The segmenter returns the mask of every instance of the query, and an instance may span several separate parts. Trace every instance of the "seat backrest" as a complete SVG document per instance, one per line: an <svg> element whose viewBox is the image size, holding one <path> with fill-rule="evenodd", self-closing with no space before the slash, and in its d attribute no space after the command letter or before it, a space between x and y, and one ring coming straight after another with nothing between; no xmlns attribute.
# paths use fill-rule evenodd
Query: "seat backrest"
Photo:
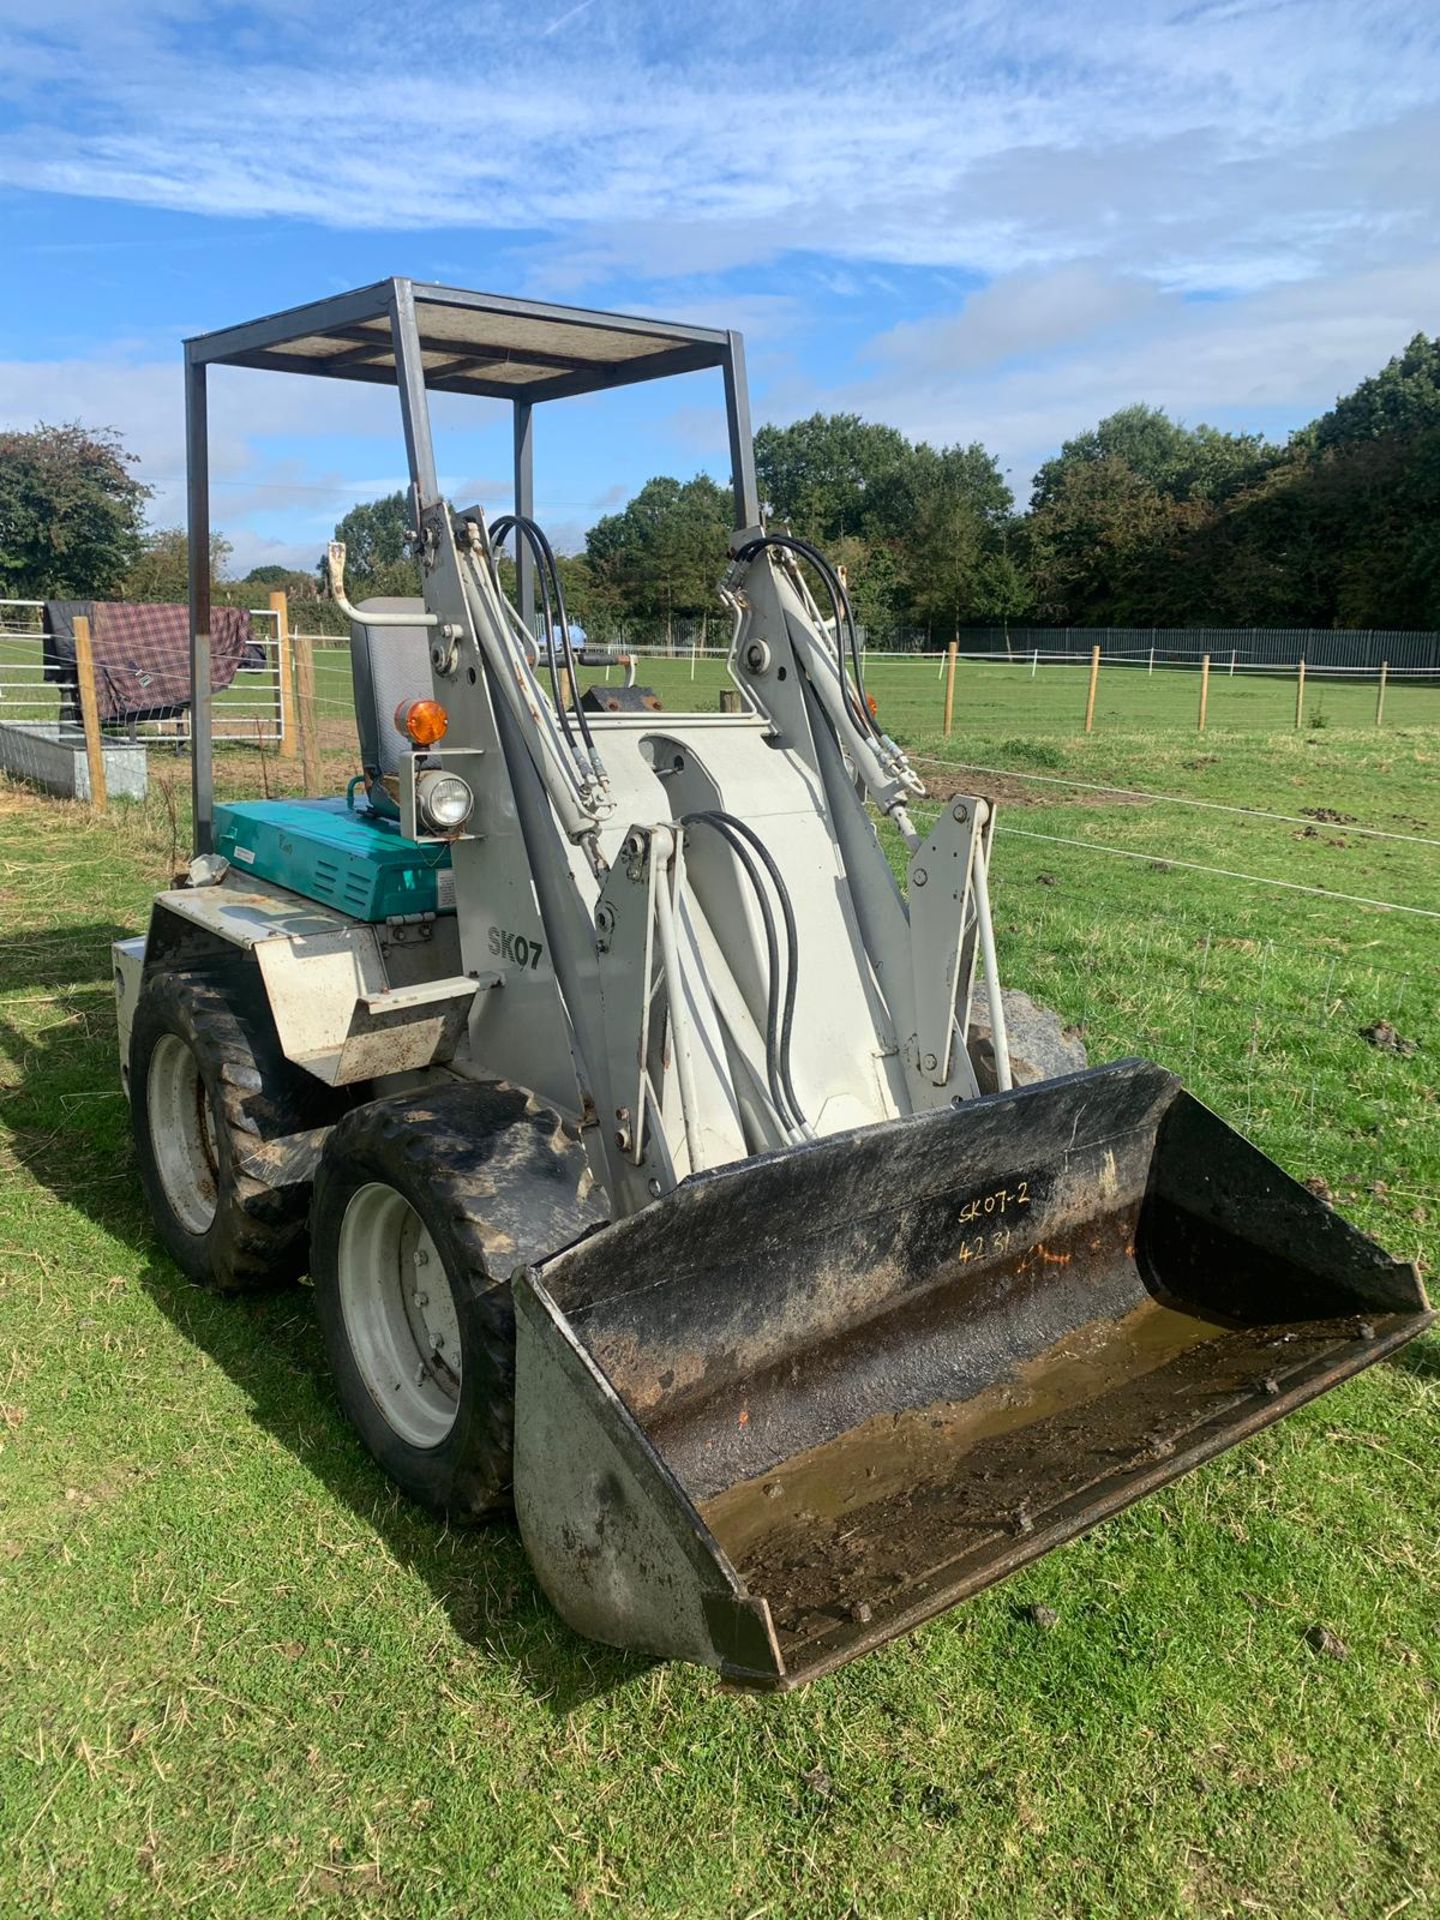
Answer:
<svg viewBox="0 0 1440 1920"><path fill-rule="evenodd" d="M429 633L425 627L372 627L352 621L350 652L354 698L362 766L389 776L397 772L403 743L392 722L400 701L425 698L432 694ZM359 603L358 611L424 613L424 603L420 598L374 597Z"/></svg>

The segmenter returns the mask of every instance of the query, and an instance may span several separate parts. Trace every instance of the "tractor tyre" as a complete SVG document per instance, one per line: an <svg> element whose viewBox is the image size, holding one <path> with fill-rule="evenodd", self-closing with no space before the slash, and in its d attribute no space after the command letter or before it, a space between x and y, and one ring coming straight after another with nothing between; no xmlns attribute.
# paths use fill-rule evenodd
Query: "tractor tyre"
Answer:
<svg viewBox="0 0 1440 1920"><path fill-rule="evenodd" d="M371 1454L403 1492L452 1521L479 1521L510 1506L515 1334L510 1280L517 1268L557 1250L606 1220L602 1190L594 1189L582 1145L556 1114L510 1086L454 1083L377 1100L351 1112L328 1137L315 1182L311 1223L312 1271L319 1315L339 1399Z"/></svg>
<svg viewBox="0 0 1440 1920"><path fill-rule="evenodd" d="M309 1177L288 1178L284 1161L257 1151L288 1137L332 1124L349 1102L285 1059L260 987L238 970L157 972L145 980L135 1012L130 1047L131 1119L140 1178L160 1237L171 1256L194 1283L224 1294L263 1290L296 1279L306 1267Z"/></svg>
<svg viewBox="0 0 1440 1920"><path fill-rule="evenodd" d="M1060 1015L1018 989L1002 988L1002 998L1014 1086L1031 1085L1085 1069L1087 1063L1086 1049L1078 1029L1066 1027ZM977 982L972 995L968 1048L982 1095L995 1092L997 1087L989 1006L983 982Z"/></svg>

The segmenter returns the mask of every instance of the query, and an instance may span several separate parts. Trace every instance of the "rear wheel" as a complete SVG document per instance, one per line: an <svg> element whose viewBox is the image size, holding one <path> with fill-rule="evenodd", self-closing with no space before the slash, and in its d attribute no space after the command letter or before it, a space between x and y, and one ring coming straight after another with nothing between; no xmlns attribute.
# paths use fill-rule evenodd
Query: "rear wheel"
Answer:
<svg viewBox="0 0 1440 1920"><path fill-rule="evenodd" d="M405 1493L454 1520L477 1520L506 1507L510 1498L515 1327L509 1281L515 1269L566 1244L605 1217L578 1141L551 1113L512 1088L457 1084L372 1102L348 1115L328 1139L316 1180L310 1233L317 1307L340 1400L372 1455Z"/></svg>
<svg viewBox="0 0 1440 1920"><path fill-rule="evenodd" d="M145 1081L148 1134L156 1172L170 1211L190 1236L206 1235L214 1221L219 1181L219 1150L213 1109L198 1060L190 1045L175 1032L162 1032L155 1043Z"/></svg>
<svg viewBox="0 0 1440 1920"><path fill-rule="evenodd" d="M294 1279L305 1267L309 1180L287 1176L285 1166L262 1151L280 1140L333 1124L346 1100L285 1060L260 991L235 970L214 974L178 971L152 974L144 983L132 1026L130 1061L131 1117L139 1173L159 1235L177 1264L195 1283L224 1293L255 1290Z"/></svg>

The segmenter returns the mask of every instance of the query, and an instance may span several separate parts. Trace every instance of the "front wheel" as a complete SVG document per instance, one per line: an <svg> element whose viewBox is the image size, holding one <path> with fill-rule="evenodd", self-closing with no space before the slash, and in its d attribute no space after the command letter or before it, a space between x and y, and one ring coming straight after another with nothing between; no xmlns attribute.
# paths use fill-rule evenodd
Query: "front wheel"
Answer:
<svg viewBox="0 0 1440 1920"><path fill-rule="evenodd" d="M478 1520L506 1507L510 1499L514 1377L514 1323L509 1281L516 1268L563 1245L605 1217L592 1190L582 1147L554 1116L513 1089L460 1084L383 1099L354 1110L329 1136L317 1175L311 1221L311 1268L320 1318L339 1399L372 1455L406 1494L453 1520Z"/></svg>

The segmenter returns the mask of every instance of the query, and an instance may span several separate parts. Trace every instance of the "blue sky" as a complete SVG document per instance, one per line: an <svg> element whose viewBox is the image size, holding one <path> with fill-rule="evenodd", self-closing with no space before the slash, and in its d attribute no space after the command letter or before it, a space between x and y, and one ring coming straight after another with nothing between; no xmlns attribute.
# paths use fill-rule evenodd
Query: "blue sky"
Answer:
<svg viewBox="0 0 1440 1920"><path fill-rule="evenodd" d="M215 6L196 0L0 0L0 422L79 420L120 429L153 487L156 525L182 517L179 346L183 336L394 273L743 328L757 422L844 406L938 443L979 438L996 452L1022 497L1035 466L1065 438L1116 406L1144 398L1185 418L1284 434L1440 318L1440 11L1431 0L1226 0L934 5L715 1L699 10L632 0L540 0L439 10L301 0ZM215 513L243 568L268 559L310 565L339 513L403 479L394 397L380 390L226 369L214 381ZM727 473L717 377L703 376L542 410L536 445L538 509L564 545L656 471ZM450 399L436 415L442 469L456 497L506 504L509 426L502 409Z"/></svg>

